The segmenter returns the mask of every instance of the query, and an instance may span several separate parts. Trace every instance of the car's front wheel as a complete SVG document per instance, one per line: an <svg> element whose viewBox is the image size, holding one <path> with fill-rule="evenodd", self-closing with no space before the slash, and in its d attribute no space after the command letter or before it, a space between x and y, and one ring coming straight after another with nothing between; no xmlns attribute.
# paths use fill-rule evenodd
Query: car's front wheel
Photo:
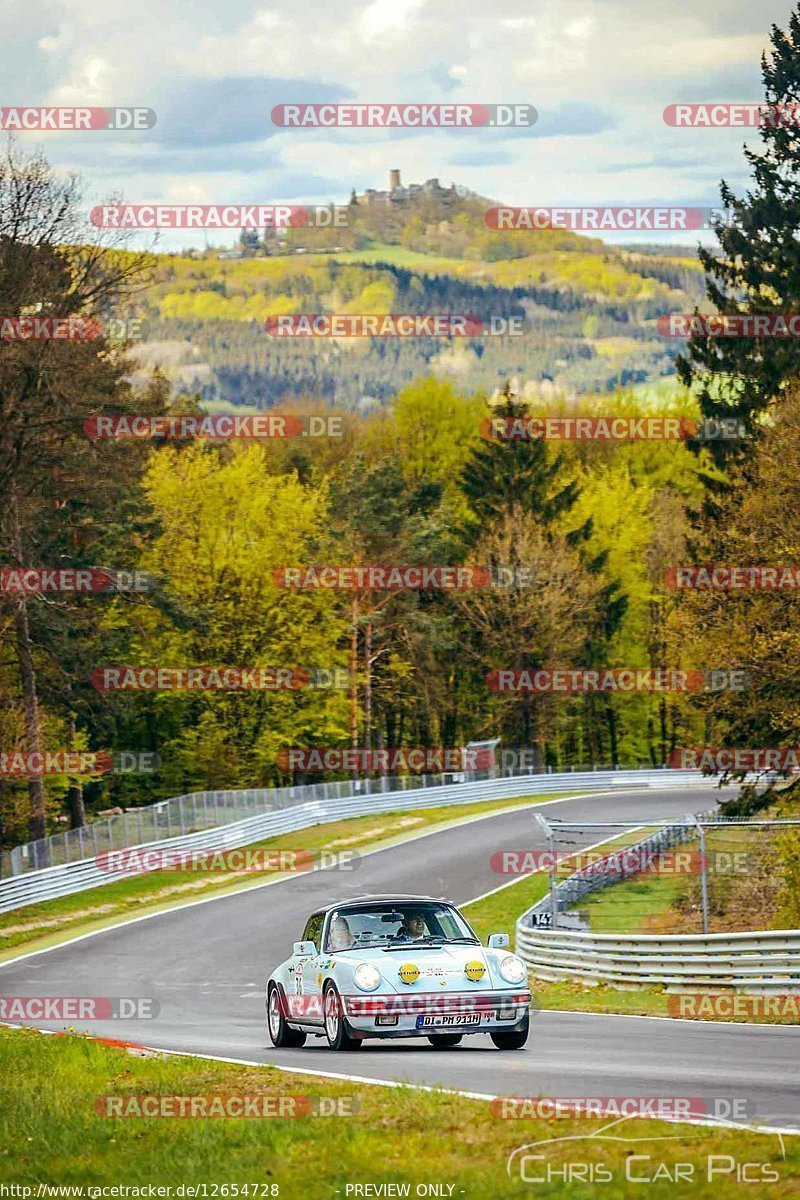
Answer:
<svg viewBox="0 0 800 1200"><path fill-rule="evenodd" d="M516 1050L524 1047L529 1036L529 1015L526 1011L524 1020L522 1024L513 1029L506 1031L493 1031L490 1035L495 1046L502 1050Z"/></svg>
<svg viewBox="0 0 800 1200"><path fill-rule="evenodd" d="M442 1035L431 1035L427 1038L432 1045L438 1048L448 1048L458 1045L462 1040L462 1034L444 1034Z"/></svg>
<svg viewBox="0 0 800 1200"><path fill-rule="evenodd" d="M324 1027L329 1046L333 1051L342 1051L357 1050L361 1048L362 1041L351 1036L348 1025L344 1016L342 1001L337 989L333 983L327 983L323 995Z"/></svg>
<svg viewBox="0 0 800 1200"><path fill-rule="evenodd" d="M286 1021L283 1010L284 1009L283 994L274 983L269 989L267 1003L267 1023L269 1036L273 1045L278 1048L298 1048L304 1046L306 1039L306 1033L291 1028Z"/></svg>

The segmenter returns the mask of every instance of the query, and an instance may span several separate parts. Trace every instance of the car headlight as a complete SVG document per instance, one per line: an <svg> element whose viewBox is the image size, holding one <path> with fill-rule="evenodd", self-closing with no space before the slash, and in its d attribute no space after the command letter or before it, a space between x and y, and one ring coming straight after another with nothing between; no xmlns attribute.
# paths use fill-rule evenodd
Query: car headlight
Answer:
<svg viewBox="0 0 800 1200"><path fill-rule="evenodd" d="M498 968L503 979L509 983L514 984L520 984L527 976L527 968L525 964L521 959L514 955L508 955L500 961Z"/></svg>
<svg viewBox="0 0 800 1200"><path fill-rule="evenodd" d="M367 963L361 963L356 968L354 974L354 981L357 987L365 991L374 991L379 985L381 981L381 976L377 969L373 966Z"/></svg>

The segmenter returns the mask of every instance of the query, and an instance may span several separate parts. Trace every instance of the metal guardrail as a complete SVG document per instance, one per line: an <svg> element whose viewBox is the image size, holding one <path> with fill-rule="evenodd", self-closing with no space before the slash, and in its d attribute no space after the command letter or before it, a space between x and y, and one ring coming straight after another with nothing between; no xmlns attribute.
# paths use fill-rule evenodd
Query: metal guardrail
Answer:
<svg viewBox="0 0 800 1200"><path fill-rule="evenodd" d="M187 794L92 821L84 827L66 830L0 852L0 880L12 875L83 860L102 852L161 841L239 821L257 814L306 802L397 791L415 791L421 788L463 781L466 775L457 774L418 776L392 776L369 779L314 783L283 788L204 791ZM470 780L545 774L552 775L551 771L495 769L470 773ZM591 765L587 767L572 766L567 774L612 770L616 772L626 768Z"/></svg>
<svg viewBox="0 0 800 1200"><path fill-rule="evenodd" d="M540 927L534 923L552 913L549 895L520 916L516 924L516 950L537 977L549 981L575 979L588 984L607 983L626 985L655 984L669 988L743 988L750 992L778 993L800 990L800 930L684 935L606 934ZM671 825L632 845L618 848L618 868L607 872L590 867L575 873L554 889L558 913L591 892L636 874L647 853L669 848L696 835L693 825ZM626 853L632 866L626 870Z"/></svg>
<svg viewBox="0 0 800 1200"><path fill-rule="evenodd" d="M154 839L139 845L180 850L197 849L219 850L236 849L263 839L351 817L542 794L615 788L715 786L715 781L696 772L656 770L652 771L607 771L526 775L445 783L439 782L440 777L430 777L427 786L395 791L354 792L353 782L311 785L302 793L314 792L312 799L285 797L279 806L275 790L249 793L267 810L250 817L178 837ZM94 856L0 880L0 913L45 900L80 892L138 873L103 870ZM241 793L196 793L205 798L206 809L210 798L240 796ZM350 795L331 795L333 789L349 789ZM98 855L114 847L98 846Z"/></svg>
<svg viewBox="0 0 800 1200"><path fill-rule="evenodd" d="M519 922L516 928L517 952L528 964L537 977L547 980L576 979L586 983L640 984L717 989L737 987L760 992L794 992L800 989L800 930L708 935L610 935L568 931L534 929Z"/></svg>

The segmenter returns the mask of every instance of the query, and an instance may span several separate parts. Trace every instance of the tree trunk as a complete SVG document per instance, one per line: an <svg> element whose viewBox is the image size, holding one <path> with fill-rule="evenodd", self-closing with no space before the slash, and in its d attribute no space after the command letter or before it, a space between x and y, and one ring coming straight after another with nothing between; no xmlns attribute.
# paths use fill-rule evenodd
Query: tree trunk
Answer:
<svg viewBox="0 0 800 1200"><path fill-rule="evenodd" d="M80 780L73 779L68 788L66 799L66 805L70 820L70 828L74 829L86 826L86 819L82 784ZM74 749L75 729L74 718L70 718L70 750Z"/></svg>
<svg viewBox="0 0 800 1200"><path fill-rule="evenodd" d="M617 768L619 764L618 759L617 717L609 699L608 706L606 712L610 746L611 760L612 767Z"/></svg>
<svg viewBox="0 0 800 1200"><path fill-rule="evenodd" d="M365 709L364 746L368 755L371 748L372 700L372 642L373 628L372 621L368 619L365 629L364 661L365 665Z"/></svg>
<svg viewBox="0 0 800 1200"><path fill-rule="evenodd" d="M660 745L660 760L661 764L666 764L669 738L668 725L668 711L666 697L662 694L659 700Z"/></svg>
<svg viewBox="0 0 800 1200"><path fill-rule="evenodd" d="M6 836L6 831L4 817L6 798L6 788L5 779L0 776L0 848L5 844ZM2 851L0 851L0 879L3 879L3 862Z"/></svg>
<svg viewBox="0 0 800 1200"><path fill-rule="evenodd" d="M357 709L358 697L357 678L359 661L358 654L358 620L359 614L357 594L353 592L351 611L350 669L350 712L349 716L351 749L357 749L358 741L358 732ZM354 779L358 776L357 768L353 766L352 775Z"/></svg>
<svg viewBox="0 0 800 1200"><path fill-rule="evenodd" d="M599 756L596 725L597 718L596 707L592 695L587 695L584 700L585 724L585 732L589 755L590 762L593 765L599 762Z"/></svg>
<svg viewBox="0 0 800 1200"><path fill-rule="evenodd" d="M82 786L76 782L72 782L68 789L66 799L66 805L70 819L70 829L76 829L86 826L86 819Z"/></svg>
<svg viewBox="0 0 800 1200"><path fill-rule="evenodd" d="M26 744L29 755L41 755L39 710L26 595L21 591L13 596L15 638L23 698ZM46 837L45 810L45 796L42 775L28 777L29 812L29 832L31 840L35 841ZM24 569L18 502L15 487L11 484L8 515L12 553L20 570Z"/></svg>

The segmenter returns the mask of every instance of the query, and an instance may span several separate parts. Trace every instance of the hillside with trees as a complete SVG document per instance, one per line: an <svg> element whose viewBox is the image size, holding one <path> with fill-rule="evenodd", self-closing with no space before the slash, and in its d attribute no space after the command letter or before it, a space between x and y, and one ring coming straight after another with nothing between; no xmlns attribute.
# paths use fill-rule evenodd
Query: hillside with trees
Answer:
<svg viewBox="0 0 800 1200"><path fill-rule="evenodd" d="M488 203L464 199L445 208L423 201L400 208L349 206L346 229L289 229L281 242L244 238L245 259L233 260L211 250L203 256L158 255L154 282L136 306L145 340L139 351L143 363L162 365L176 394L197 394L205 407L232 405L268 409L299 399L316 400L359 411L383 403L420 374L432 374L468 392L500 392L509 377L517 380L524 395L535 396L541 387L569 396L638 384L674 374L674 359L681 343L657 334L657 317L675 311L691 311L702 295L703 277L699 264L678 247L674 254L627 251L575 233L553 230L501 232L487 228L483 217ZM267 336L264 319L283 313L335 313L440 312L517 321L525 336L486 336L450 339L292 339Z"/></svg>

